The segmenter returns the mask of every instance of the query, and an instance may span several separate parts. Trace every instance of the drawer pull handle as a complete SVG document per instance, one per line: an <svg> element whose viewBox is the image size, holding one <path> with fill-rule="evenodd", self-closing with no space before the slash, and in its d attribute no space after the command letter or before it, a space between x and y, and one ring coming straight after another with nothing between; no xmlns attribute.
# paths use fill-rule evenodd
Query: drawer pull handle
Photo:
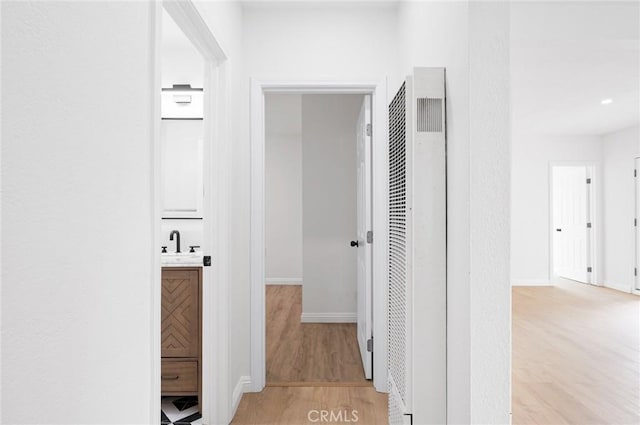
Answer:
<svg viewBox="0 0 640 425"><path fill-rule="evenodd" d="M175 380L179 379L179 375L174 375L172 376L161 376L161 379L164 380Z"/></svg>

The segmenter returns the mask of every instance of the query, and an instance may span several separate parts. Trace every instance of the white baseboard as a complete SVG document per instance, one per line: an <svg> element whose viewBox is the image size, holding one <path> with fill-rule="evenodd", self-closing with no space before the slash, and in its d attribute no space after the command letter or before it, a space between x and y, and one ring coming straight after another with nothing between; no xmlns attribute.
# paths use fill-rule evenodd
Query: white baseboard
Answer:
<svg viewBox="0 0 640 425"><path fill-rule="evenodd" d="M303 280L301 279L303 278L266 278L265 280L265 284L270 285L302 285Z"/></svg>
<svg viewBox="0 0 640 425"><path fill-rule="evenodd" d="M548 279L512 279L511 286L553 286L553 283Z"/></svg>
<svg viewBox="0 0 640 425"><path fill-rule="evenodd" d="M627 285L616 282L606 281L603 284L604 287L616 290L627 293L633 293L633 285Z"/></svg>
<svg viewBox="0 0 640 425"><path fill-rule="evenodd" d="M303 312L301 316L301 322L304 323L357 323L357 313L305 313Z"/></svg>
<svg viewBox="0 0 640 425"><path fill-rule="evenodd" d="M251 385L251 380L250 376L241 376L238 381L233 391L232 399L231 420L235 415L243 394L250 391Z"/></svg>

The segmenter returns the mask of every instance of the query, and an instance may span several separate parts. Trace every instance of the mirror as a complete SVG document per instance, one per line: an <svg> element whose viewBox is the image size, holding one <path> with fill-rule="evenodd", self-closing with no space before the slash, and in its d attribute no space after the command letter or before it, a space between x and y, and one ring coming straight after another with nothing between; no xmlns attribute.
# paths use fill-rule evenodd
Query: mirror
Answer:
<svg viewBox="0 0 640 425"><path fill-rule="evenodd" d="M163 218L178 218L201 219L203 202L203 137L204 129L202 115L202 90L192 89L185 91L174 89L163 89L162 104L162 123L161 127L163 183Z"/></svg>

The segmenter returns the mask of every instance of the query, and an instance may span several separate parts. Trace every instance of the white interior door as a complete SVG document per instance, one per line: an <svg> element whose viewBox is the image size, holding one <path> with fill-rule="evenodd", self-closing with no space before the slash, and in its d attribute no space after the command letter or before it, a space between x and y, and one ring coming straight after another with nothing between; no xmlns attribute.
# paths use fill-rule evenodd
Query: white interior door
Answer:
<svg viewBox="0 0 640 425"><path fill-rule="evenodd" d="M372 240L367 234L372 228L371 160L371 97L365 95L358 122L357 141L357 234L358 240L357 269L357 337L366 379L372 379Z"/></svg>
<svg viewBox="0 0 640 425"><path fill-rule="evenodd" d="M561 277L586 283L591 283L590 261L589 214L590 199L589 198L588 171L586 166L557 166L552 169L553 193L553 250L554 274Z"/></svg>

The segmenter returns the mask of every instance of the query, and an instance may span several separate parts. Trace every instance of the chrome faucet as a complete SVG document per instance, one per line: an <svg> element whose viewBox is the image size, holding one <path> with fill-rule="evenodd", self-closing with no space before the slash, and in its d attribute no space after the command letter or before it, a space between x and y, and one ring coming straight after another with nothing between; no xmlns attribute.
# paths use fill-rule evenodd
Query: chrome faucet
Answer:
<svg viewBox="0 0 640 425"><path fill-rule="evenodd" d="M171 231L169 239L172 241L174 240L174 235L176 235L176 253L180 253L180 235L179 231L175 230Z"/></svg>

